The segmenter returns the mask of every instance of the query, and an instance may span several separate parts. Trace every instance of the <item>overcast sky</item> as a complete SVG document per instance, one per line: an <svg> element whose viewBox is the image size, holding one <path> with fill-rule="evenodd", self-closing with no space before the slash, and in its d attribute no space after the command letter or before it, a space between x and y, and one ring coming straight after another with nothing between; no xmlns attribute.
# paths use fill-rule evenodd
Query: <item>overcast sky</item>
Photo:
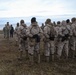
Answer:
<svg viewBox="0 0 76 75"><path fill-rule="evenodd" d="M53 16L58 15L75 15L76 17L76 0L0 0L0 17L23 17L38 16L46 16L55 15Z"/></svg>

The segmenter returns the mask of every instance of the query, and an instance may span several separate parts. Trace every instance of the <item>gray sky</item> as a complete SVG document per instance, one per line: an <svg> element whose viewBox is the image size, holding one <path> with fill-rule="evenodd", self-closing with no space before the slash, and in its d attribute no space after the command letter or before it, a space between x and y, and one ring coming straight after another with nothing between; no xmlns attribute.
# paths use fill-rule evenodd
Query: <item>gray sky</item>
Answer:
<svg viewBox="0 0 76 75"><path fill-rule="evenodd" d="M76 6L75 8L76 4L76 0L0 0L0 17L23 17L38 16L48 16L55 15L53 16L57 15L55 16L60 15L73 15L74 16L75 15L76 17Z"/></svg>

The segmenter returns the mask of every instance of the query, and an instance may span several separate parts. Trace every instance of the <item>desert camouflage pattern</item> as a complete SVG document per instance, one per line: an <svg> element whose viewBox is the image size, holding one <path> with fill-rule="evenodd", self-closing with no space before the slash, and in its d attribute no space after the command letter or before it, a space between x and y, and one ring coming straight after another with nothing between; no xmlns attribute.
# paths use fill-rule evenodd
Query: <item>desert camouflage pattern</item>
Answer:
<svg viewBox="0 0 76 75"><path fill-rule="evenodd" d="M20 51L27 50L28 50L28 40L27 39L25 40L24 41L23 37L28 35L26 35L27 33L27 27L25 26L20 25L19 28L18 32L19 40L19 47Z"/></svg>
<svg viewBox="0 0 76 75"><path fill-rule="evenodd" d="M52 56L52 60L54 60L55 47L55 35L56 35L55 31L55 27L49 24L46 24L44 28L44 36L45 36L44 40L44 44L45 50L44 54L46 57L46 61L50 62L49 61L49 59L50 55ZM53 40L51 39L50 41L50 35L53 34L54 35L54 39ZM51 53L51 54L50 54L50 53Z"/></svg>
<svg viewBox="0 0 76 75"><path fill-rule="evenodd" d="M68 58L69 48L68 49L69 45L69 41L71 33L70 25L67 25L65 21L62 21L61 25L59 27L58 32L57 36L58 34L58 44L57 42L58 46L57 44L58 49L57 50L58 58L60 58L62 54L62 50L64 50L66 54L66 58ZM65 35L69 34L67 35L69 35L67 39L65 39ZM63 37L64 37L64 38L63 39Z"/></svg>
<svg viewBox="0 0 76 75"><path fill-rule="evenodd" d="M40 51L39 47L40 49L40 43L39 45L40 42L37 43L35 40L36 39L31 38L34 36L32 35L38 34L40 36L42 34L42 30L41 29L38 25L37 23L34 23L29 26L31 27L28 27L27 34L29 37L29 48L28 53L32 55L34 54L34 50L35 51L38 53L40 52L39 49Z"/></svg>

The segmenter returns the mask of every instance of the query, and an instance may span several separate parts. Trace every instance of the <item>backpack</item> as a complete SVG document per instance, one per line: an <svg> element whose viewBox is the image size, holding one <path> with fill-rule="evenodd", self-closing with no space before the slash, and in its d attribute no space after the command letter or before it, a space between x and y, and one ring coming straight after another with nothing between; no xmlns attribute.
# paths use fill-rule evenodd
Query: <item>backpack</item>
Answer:
<svg viewBox="0 0 76 75"><path fill-rule="evenodd" d="M38 34L40 33L40 29L39 26L32 26L30 30L30 33L34 36L31 38L35 39L35 42L40 42L40 36ZM35 30L33 35L32 30Z"/></svg>
<svg viewBox="0 0 76 75"><path fill-rule="evenodd" d="M55 27L51 25L50 27L49 25L50 31L50 35L49 33L50 38L48 39L53 40L54 40L56 32L54 28Z"/></svg>

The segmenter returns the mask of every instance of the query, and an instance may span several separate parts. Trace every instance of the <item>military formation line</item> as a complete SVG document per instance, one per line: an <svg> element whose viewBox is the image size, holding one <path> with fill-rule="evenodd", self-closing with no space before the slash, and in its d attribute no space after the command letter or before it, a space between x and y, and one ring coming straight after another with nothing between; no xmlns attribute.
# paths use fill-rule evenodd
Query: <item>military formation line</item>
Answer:
<svg viewBox="0 0 76 75"><path fill-rule="evenodd" d="M3 29L4 33L4 38L9 38L9 33L11 38L12 36L13 38L13 31L15 34L15 39L17 46L18 44L20 54L19 55L19 59L22 59L23 51L27 52L25 54L27 58L28 56L30 64L34 64L34 57L36 57L38 63L40 63L41 57L40 44L41 40L44 44L44 48L43 53L45 57L46 62L49 62L50 59L50 57L53 62L55 59L55 54L56 52L56 56L58 60L60 60L62 55L62 52L65 51L64 54L65 52L64 56L65 54L65 59L68 59L68 57L75 58L76 41L76 19L75 17L71 19L71 22L70 19L65 20L61 21L56 22L58 23L53 22L52 24L51 19L48 18L48 20L47 18L44 24L43 22L41 27L39 26L37 20L36 22L36 17L32 17L31 19L31 23L30 26L27 26L24 20L20 20L20 23L17 23L17 25L15 29L15 31L12 26L13 25L9 26L9 22L7 22L7 23Z"/></svg>

